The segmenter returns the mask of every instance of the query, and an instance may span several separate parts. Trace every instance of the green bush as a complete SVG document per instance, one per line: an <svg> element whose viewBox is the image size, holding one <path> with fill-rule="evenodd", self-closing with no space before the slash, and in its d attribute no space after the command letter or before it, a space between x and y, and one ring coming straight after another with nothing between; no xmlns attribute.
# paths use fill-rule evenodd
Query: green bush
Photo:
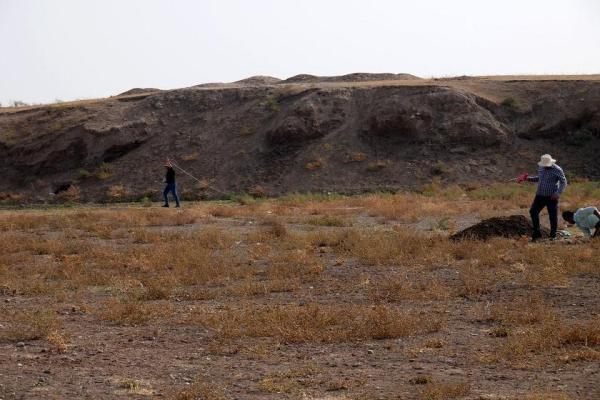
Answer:
<svg viewBox="0 0 600 400"><path fill-rule="evenodd" d="M449 170L446 164L440 161L437 162L437 163L432 166L431 173L436 176L446 175L449 171Z"/></svg>
<svg viewBox="0 0 600 400"><path fill-rule="evenodd" d="M515 98L511 97L506 97L501 103L501 105L507 108L515 109L518 108L519 104L517 100Z"/></svg>
<svg viewBox="0 0 600 400"><path fill-rule="evenodd" d="M266 108L274 112L278 112L280 110L280 106L278 100L275 96L271 95L266 98L265 105Z"/></svg>

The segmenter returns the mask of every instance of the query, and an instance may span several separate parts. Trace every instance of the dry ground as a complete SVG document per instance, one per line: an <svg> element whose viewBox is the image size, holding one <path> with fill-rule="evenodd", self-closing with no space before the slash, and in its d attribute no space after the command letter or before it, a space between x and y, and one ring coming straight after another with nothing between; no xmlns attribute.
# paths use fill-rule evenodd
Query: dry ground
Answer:
<svg viewBox="0 0 600 400"><path fill-rule="evenodd" d="M109 207L76 206L64 208L0 211L0 399L44 398L299 399L600 399L600 240L530 244L527 240L496 239L489 242L450 242L447 234L490 215L525 213L531 198L531 187L499 186L467 191L457 187L443 188L433 184L420 193L366 195L354 197L293 195L271 200L240 199L239 203L188 203L180 210L128 205ZM600 199L600 186L595 183L573 184L562 203L578 207Z"/></svg>

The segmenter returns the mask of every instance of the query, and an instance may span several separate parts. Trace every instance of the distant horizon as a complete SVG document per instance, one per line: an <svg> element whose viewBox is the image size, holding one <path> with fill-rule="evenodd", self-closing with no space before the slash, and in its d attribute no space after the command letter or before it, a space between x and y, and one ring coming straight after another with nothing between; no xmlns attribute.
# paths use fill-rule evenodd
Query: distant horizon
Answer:
<svg viewBox="0 0 600 400"><path fill-rule="evenodd" d="M476 78L526 77L588 77L596 76L600 77L600 72L595 73L575 74L503 74L481 75L447 75L424 77L405 72L372 72L360 71L358 72L353 72L336 75L318 75L302 73L286 77L280 77L269 75L255 75L243 77L232 81L222 81L200 82L187 86L164 88L155 86L141 87L131 87L120 92L104 96L94 97L81 97L70 99L61 99L57 98L46 102L31 102L21 99L11 99L6 103L0 103L0 107L13 107L13 101L25 103L23 106L49 105L50 104L74 102L87 100L104 99L110 98L134 89L155 89L165 91L183 89L200 85L221 84L231 84L251 78L260 77L276 78L282 81L293 78L297 76L306 75L324 78L329 77L338 77L355 74L372 74L376 75L385 74L407 74L423 80L450 79L463 77Z"/></svg>
<svg viewBox="0 0 600 400"><path fill-rule="evenodd" d="M372 3L356 0L306 0L300 3L282 0L201 0L127 0L81 1L75 0L0 0L0 42L4 50L0 62L0 103L5 106L12 100L37 104L109 97L133 88L177 89L205 83L233 82L257 75L287 78L300 74L336 76L359 72L372 73L409 73L426 79L465 76L595 75L600 73L600 2L592 0L546 0L483 2L472 0L443 1L439 0L407 1L382 0Z"/></svg>

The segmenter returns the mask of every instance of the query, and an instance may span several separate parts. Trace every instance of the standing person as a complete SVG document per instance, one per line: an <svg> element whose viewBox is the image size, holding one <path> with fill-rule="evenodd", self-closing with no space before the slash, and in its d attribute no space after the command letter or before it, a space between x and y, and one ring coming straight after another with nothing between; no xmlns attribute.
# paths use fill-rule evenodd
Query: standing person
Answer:
<svg viewBox="0 0 600 400"><path fill-rule="evenodd" d="M600 213L597 208L593 206L582 208L578 208L575 212L569 211L562 212L563 219L569 223L574 224L583 232L586 237L600 237ZM592 234L592 230L594 230L593 236Z"/></svg>
<svg viewBox="0 0 600 400"><path fill-rule="evenodd" d="M558 206L559 198L567 186L567 180L561 167L556 164L556 160L552 158L550 154L543 154L538 165L538 176L529 176L526 172L518 177L518 182L528 181L531 182L538 182L536 195L530 209L530 214L533 226L532 241L541 238L539 216L540 212L546 207L548 211L551 229L550 234L551 238L556 238L557 227L558 223Z"/></svg>
<svg viewBox="0 0 600 400"><path fill-rule="evenodd" d="M163 192L164 202L166 203L161 207L169 207L168 196L169 192L171 192L174 198L176 203L176 207L180 207L179 199L177 194L177 190L175 180L175 171L173 168L172 164L168 158L165 164L166 172L165 180L166 186Z"/></svg>

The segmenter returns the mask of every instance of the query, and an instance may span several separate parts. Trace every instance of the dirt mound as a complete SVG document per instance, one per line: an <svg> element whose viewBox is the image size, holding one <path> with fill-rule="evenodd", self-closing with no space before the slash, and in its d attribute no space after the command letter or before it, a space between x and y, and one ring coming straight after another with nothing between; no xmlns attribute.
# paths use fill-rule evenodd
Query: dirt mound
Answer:
<svg viewBox="0 0 600 400"><path fill-rule="evenodd" d="M420 80L421 78L410 74L402 73L398 74L388 73L353 73L340 76L318 76L306 74L302 74L294 76L280 82L283 83L312 83L335 82L357 82L380 81L405 80Z"/></svg>
<svg viewBox="0 0 600 400"><path fill-rule="evenodd" d="M275 77L267 76L253 76L251 77L234 82L234 83L238 84L242 84L251 86L262 85L270 85L275 84L281 81L281 79Z"/></svg>
<svg viewBox="0 0 600 400"><path fill-rule="evenodd" d="M451 240L472 239L486 240L495 237L517 238L523 236L529 236L532 232L532 225L527 217L520 215L513 215L506 217L497 217L484 220L451 236ZM542 237L549 237L549 231L542 227Z"/></svg>
<svg viewBox="0 0 600 400"><path fill-rule="evenodd" d="M117 95L118 96L125 96L141 94L147 93L158 92L160 91L160 89L154 88L134 88L129 90L128 90Z"/></svg>

